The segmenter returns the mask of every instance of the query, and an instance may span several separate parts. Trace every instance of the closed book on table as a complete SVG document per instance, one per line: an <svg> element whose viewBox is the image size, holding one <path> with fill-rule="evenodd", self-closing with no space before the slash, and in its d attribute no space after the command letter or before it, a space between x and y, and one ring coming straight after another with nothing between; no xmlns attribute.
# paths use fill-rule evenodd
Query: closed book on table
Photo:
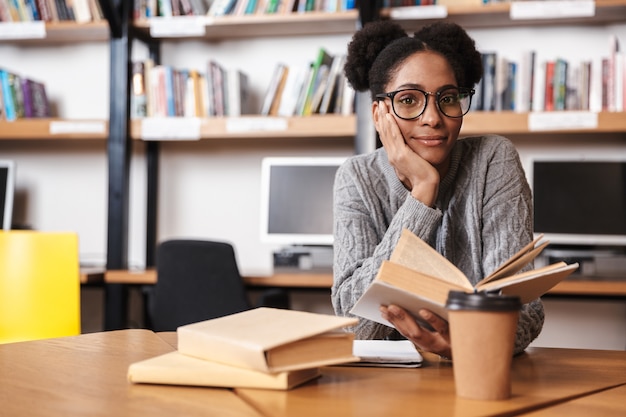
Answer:
<svg viewBox="0 0 626 417"><path fill-rule="evenodd" d="M269 373L231 366L211 361L204 360L185 355L175 351L131 364L128 370L128 380L133 383L142 383L176 385L236 388L257 388L283 390L288 390L320 376L319 368L311 368L293 371L274 373Z"/></svg>
<svg viewBox="0 0 626 417"><path fill-rule="evenodd" d="M358 357L354 356L352 351L354 334L338 330L343 327L357 324L358 319L306 312L262 307L227 316L182 326L177 329L179 352L198 358L265 372L280 372L357 361Z"/></svg>

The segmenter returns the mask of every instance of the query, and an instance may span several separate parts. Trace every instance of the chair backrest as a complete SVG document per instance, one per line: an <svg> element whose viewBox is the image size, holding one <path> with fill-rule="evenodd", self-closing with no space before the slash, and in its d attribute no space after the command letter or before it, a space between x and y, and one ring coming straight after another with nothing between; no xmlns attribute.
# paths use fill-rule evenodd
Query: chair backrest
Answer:
<svg viewBox="0 0 626 417"><path fill-rule="evenodd" d="M0 343L4 343L76 335L81 333L80 314L80 276L78 238L75 233L62 232L12 231L0 231Z"/></svg>
<svg viewBox="0 0 626 417"><path fill-rule="evenodd" d="M156 255L157 281L152 296L152 300L148 300L148 313L147 326L155 331L174 331L178 326L219 317L243 311L250 308L243 281L240 275L233 246L229 243L201 240L178 240L167 240L158 245Z"/></svg>

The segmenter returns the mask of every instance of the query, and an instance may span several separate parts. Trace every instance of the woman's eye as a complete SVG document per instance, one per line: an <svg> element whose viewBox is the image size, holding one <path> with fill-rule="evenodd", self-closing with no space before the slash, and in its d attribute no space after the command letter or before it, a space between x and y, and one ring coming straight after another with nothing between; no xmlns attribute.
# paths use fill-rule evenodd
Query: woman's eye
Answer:
<svg viewBox="0 0 626 417"><path fill-rule="evenodd" d="M416 100L414 96L410 95L404 95L406 96L399 97L398 100L399 103L406 106L414 105L416 102Z"/></svg>
<svg viewBox="0 0 626 417"><path fill-rule="evenodd" d="M456 103L458 100L456 95L445 95L447 96L442 96L440 99L440 103L446 105L448 105Z"/></svg>

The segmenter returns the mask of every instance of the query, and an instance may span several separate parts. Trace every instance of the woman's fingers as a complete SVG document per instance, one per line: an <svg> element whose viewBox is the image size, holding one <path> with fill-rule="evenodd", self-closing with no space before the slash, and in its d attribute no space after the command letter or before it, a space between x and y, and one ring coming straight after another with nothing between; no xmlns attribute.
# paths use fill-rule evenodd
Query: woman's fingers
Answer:
<svg viewBox="0 0 626 417"><path fill-rule="evenodd" d="M426 329L417 322L414 317L409 314L403 309L396 305L380 306L380 311L383 318L390 322L400 333L414 344L419 349L447 357L451 356L450 342L448 324L445 320L428 310L421 310L420 313L421 318L432 327L433 331Z"/></svg>

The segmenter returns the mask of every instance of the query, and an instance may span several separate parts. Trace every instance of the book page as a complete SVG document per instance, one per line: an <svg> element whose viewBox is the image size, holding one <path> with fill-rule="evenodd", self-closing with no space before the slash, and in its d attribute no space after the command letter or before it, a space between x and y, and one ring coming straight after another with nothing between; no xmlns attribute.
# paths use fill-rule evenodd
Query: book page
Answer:
<svg viewBox="0 0 626 417"><path fill-rule="evenodd" d="M405 228L391 256L390 260L395 263L425 274L462 287L471 290L473 288L468 280L460 270L429 245L417 236Z"/></svg>
<svg viewBox="0 0 626 417"><path fill-rule="evenodd" d="M568 265L564 262L559 262L541 268L491 282L476 288L482 291L500 290L504 295L515 295L520 297L522 303L524 304L538 298L568 276L578 268L578 263Z"/></svg>
<svg viewBox="0 0 626 417"><path fill-rule="evenodd" d="M539 237L521 250L503 264L488 276L479 282L476 286L480 285L514 275L535 259L549 243L549 241L544 242L535 248L532 248L540 237Z"/></svg>
<svg viewBox="0 0 626 417"><path fill-rule="evenodd" d="M407 310L417 321L424 322L419 315L419 311L424 308L429 310L447 320L447 312L445 305L449 290L468 291L474 291L471 286L467 289L427 275L389 261L384 261L376 278L352 308L351 313L358 316L392 327L391 323L382 318L379 309L381 305L395 304Z"/></svg>

